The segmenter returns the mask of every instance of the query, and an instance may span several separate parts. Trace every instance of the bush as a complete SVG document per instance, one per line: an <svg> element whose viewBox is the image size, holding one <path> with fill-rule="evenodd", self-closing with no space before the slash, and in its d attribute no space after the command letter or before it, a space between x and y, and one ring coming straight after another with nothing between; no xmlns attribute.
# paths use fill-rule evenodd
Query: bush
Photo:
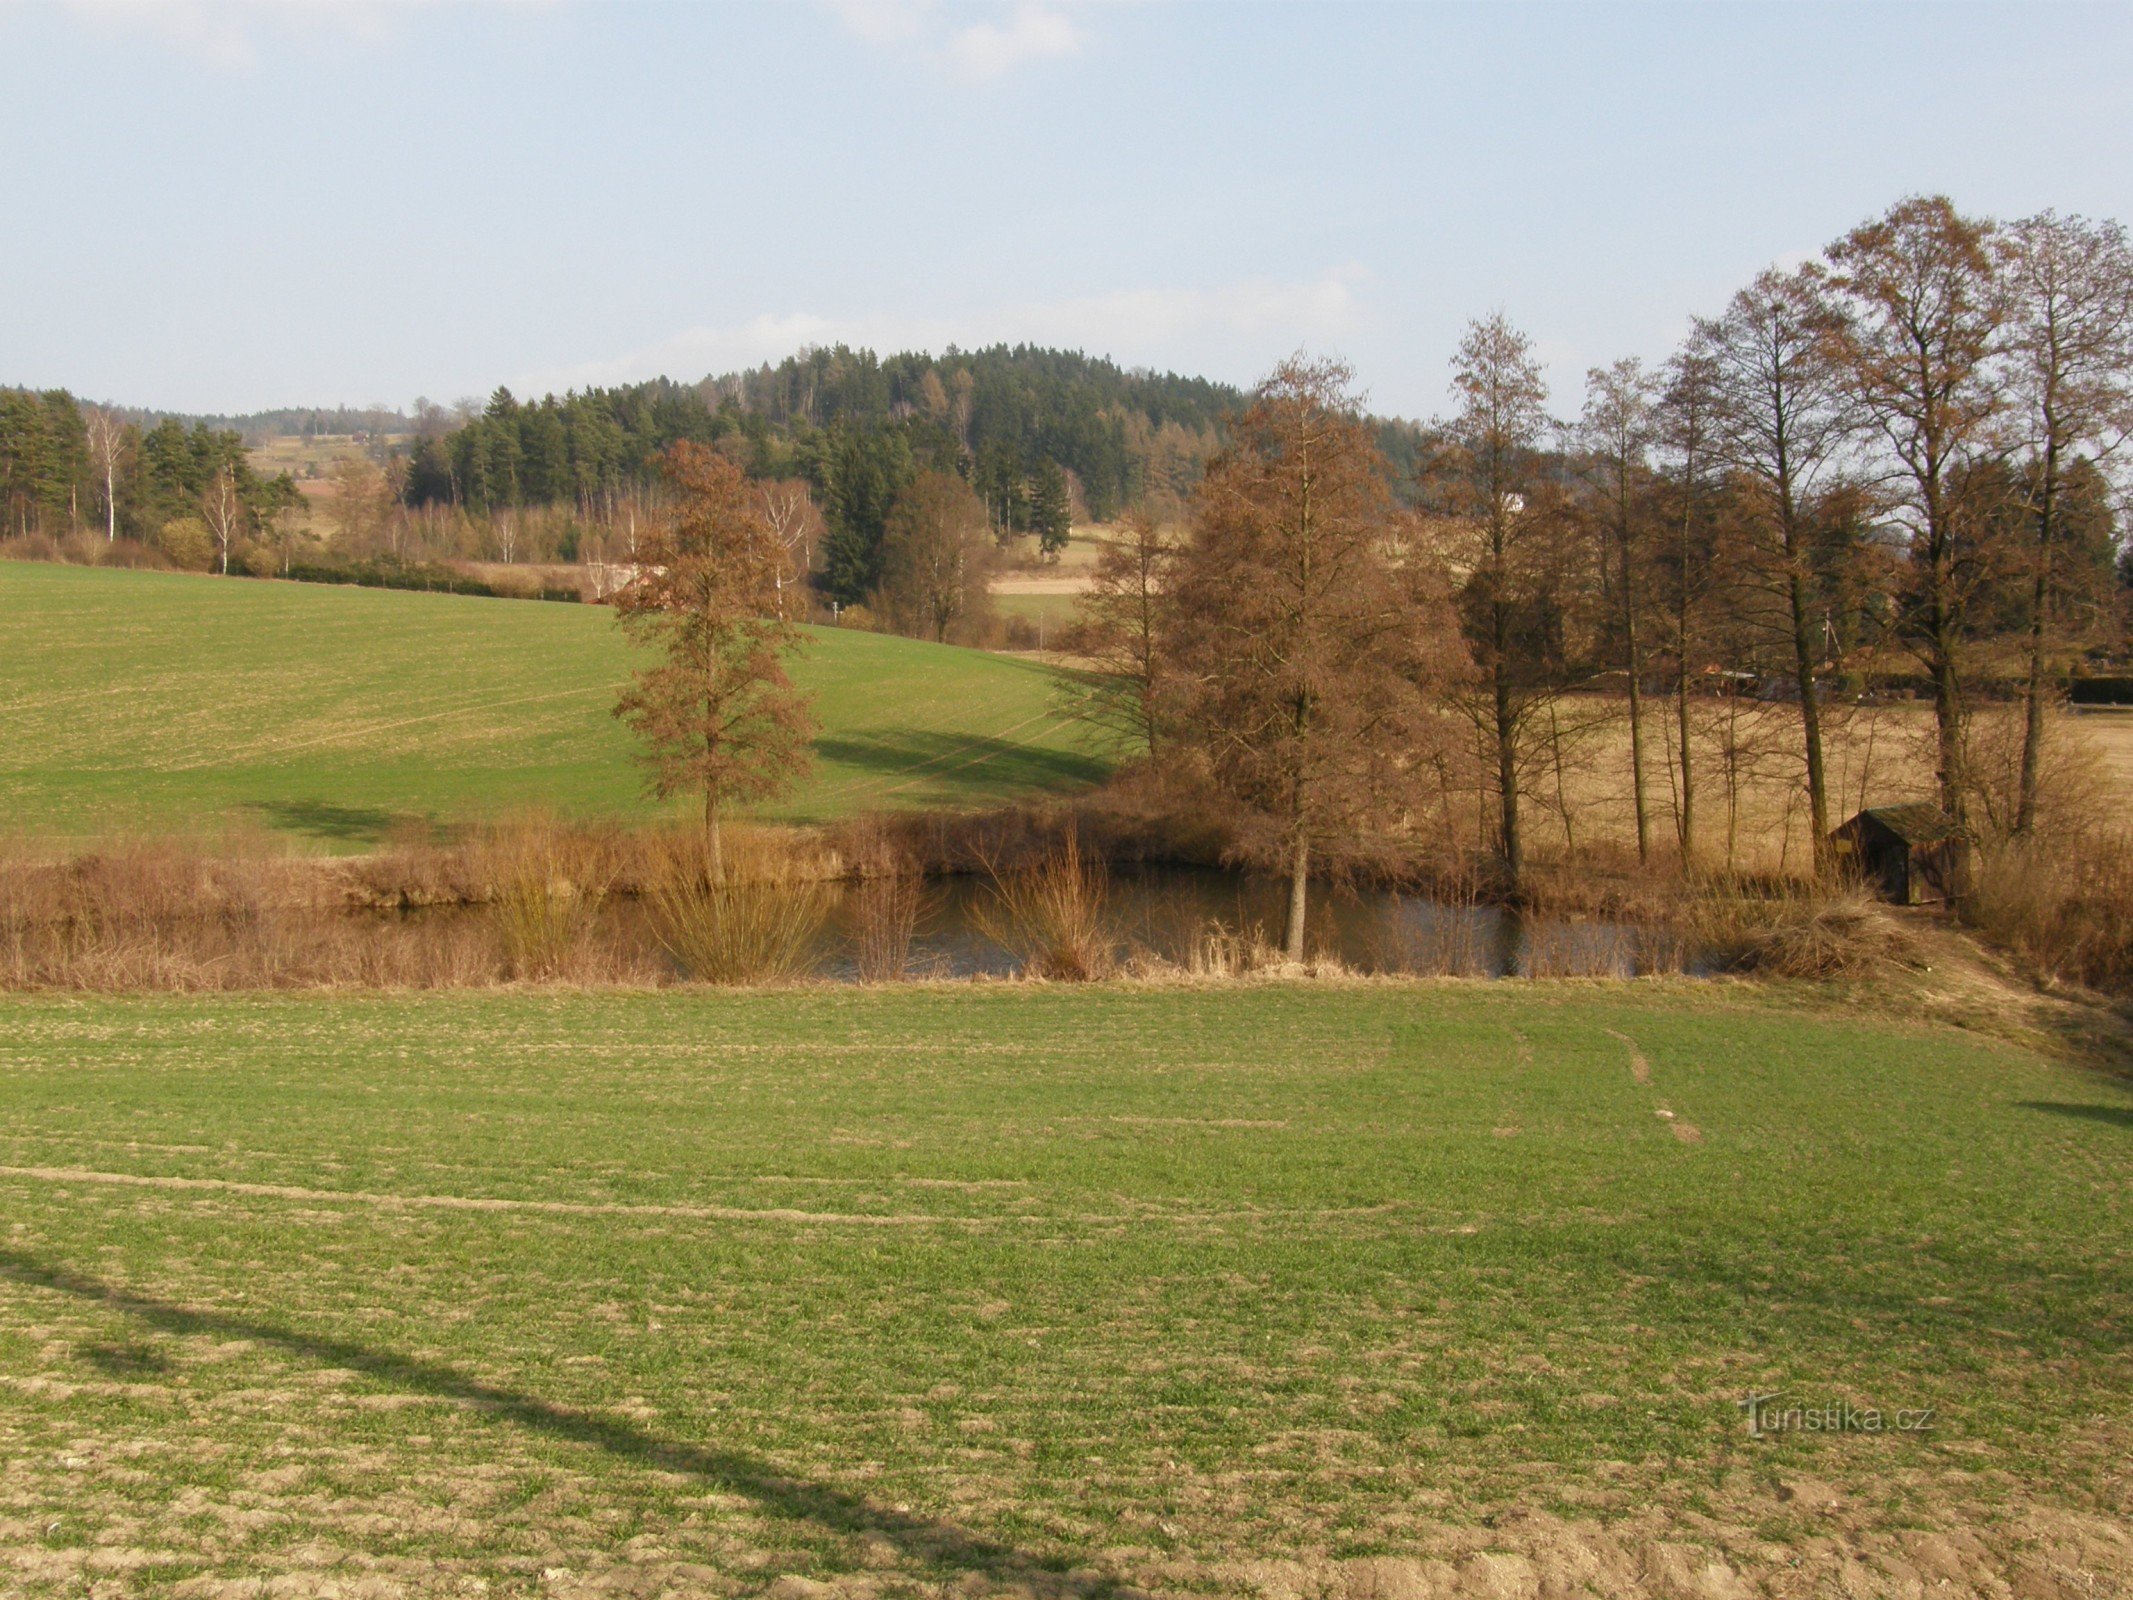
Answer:
<svg viewBox="0 0 2133 1600"><path fill-rule="evenodd" d="M214 565L217 546L210 530L200 518L180 517L166 522L158 532L157 545L162 554L175 566L182 570L207 571Z"/></svg>
<svg viewBox="0 0 2133 1600"><path fill-rule="evenodd" d="M911 950L924 909L925 888L918 873L906 865L881 875L864 879L849 892L848 901L854 956L859 977L866 982L897 982L909 976Z"/></svg>
<svg viewBox="0 0 2133 1600"><path fill-rule="evenodd" d="M788 863L768 850L748 848L748 835L731 836L722 869L713 871L701 839L671 844L649 893L652 927L661 945L692 979L717 984L745 984L790 981L811 972L833 895L829 884L795 874Z"/></svg>
<svg viewBox="0 0 2133 1600"><path fill-rule="evenodd" d="M1004 872L988 866L991 882L989 900L975 909L974 919L980 931L1012 956L1026 975L1070 981L1086 981L1104 977L1116 969L1116 942L1106 923L1108 880L1103 865L1083 858L1076 828L1072 827L1032 865Z"/></svg>
<svg viewBox="0 0 2133 1600"><path fill-rule="evenodd" d="M565 970L613 876L611 860L585 848L581 839L549 819L534 817L506 827L490 841L487 875L494 886L490 913L498 933L508 973L516 979L553 978Z"/></svg>

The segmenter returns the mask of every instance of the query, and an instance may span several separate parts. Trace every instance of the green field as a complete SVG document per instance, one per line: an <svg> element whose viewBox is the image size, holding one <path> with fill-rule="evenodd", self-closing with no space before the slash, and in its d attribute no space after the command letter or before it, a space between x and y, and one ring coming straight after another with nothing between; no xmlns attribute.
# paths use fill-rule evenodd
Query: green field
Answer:
<svg viewBox="0 0 2133 1600"><path fill-rule="evenodd" d="M609 712L633 659L606 608L0 562L0 813L13 831L75 836L130 830L210 830L244 818L343 848L375 842L405 818L457 819L540 805L578 814L649 816L631 738ZM794 675L814 693L823 731L814 778L768 815L815 821L866 809L975 807L1101 777L1083 731L1059 715L1051 671L1033 663L879 635L815 628Z"/></svg>
<svg viewBox="0 0 2133 1600"><path fill-rule="evenodd" d="M184 1593L723 1594L911 1593L1102 1595L1116 1582L1190 1593L1434 1595L1455 1568L1481 1594L1973 1593L1895 1582L1890 1563L2006 1578L2124 1544L2133 1285L2133 1089L1999 1042L1722 988L1562 985L810 991L780 994L6 1001L0 1045L0 1593ZM1807 1404L1934 1412L1925 1431L1748 1437L1736 1400L1751 1388ZM2019 1583L1996 1594L2116 1593ZM273 1590L215 1585L279 1572Z"/></svg>

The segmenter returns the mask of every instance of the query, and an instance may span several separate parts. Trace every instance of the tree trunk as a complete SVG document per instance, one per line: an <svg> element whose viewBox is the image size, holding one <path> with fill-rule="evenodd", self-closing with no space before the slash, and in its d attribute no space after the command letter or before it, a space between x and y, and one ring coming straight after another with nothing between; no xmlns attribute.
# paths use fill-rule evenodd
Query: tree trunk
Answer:
<svg viewBox="0 0 2133 1600"><path fill-rule="evenodd" d="M1626 533L1621 541L1622 579L1634 804L1637 843L1640 865L1649 862L1649 815L1642 722L1641 663L1629 543Z"/></svg>
<svg viewBox="0 0 2133 1600"><path fill-rule="evenodd" d="M1788 581L1796 675L1800 704L1814 859L1819 866L1826 864L1830 848L1828 837L1830 829L1816 667L1814 656L1816 639L1812 627L1811 605L1804 580L1795 569Z"/></svg>
<svg viewBox="0 0 2133 1600"><path fill-rule="evenodd" d="M2038 532L2037 564L2033 587L2025 694L2025 723L2014 834L2027 838L2034 830L2044 725L2045 651L2053 569L2056 506L2057 444L2049 440L2046 447Z"/></svg>
<svg viewBox="0 0 2133 1600"><path fill-rule="evenodd" d="M1300 831L1293 847L1290 868L1290 886L1284 940L1284 955L1289 962L1300 963L1304 960L1309 858L1309 843L1307 835Z"/></svg>
<svg viewBox="0 0 2133 1600"><path fill-rule="evenodd" d="M1680 672L1676 695L1676 708L1680 748L1678 761L1680 781L1679 844L1684 874L1693 875L1696 856L1694 763L1692 753L1689 673L1684 665ZM1685 648L1683 654L1685 663L1687 653Z"/></svg>
<svg viewBox="0 0 2133 1600"><path fill-rule="evenodd" d="M1514 902L1522 891L1524 860L1520 823L1515 720L1505 669L1510 635L1508 607L1499 601L1492 603L1495 656L1493 675L1495 736L1499 795L1500 850L1507 891Z"/></svg>
<svg viewBox="0 0 2133 1600"><path fill-rule="evenodd" d="M720 818L714 790L707 785L705 795L704 822L710 876L714 884L723 881L722 843Z"/></svg>

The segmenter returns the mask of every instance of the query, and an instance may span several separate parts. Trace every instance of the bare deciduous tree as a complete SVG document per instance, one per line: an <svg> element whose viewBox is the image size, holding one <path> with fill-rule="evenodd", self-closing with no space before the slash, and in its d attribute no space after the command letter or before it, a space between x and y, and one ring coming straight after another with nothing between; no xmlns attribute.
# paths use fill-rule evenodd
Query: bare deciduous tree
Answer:
<svg viewBox="0 0 2133 1600"><path fill-rule="evenodd" d="M899 494L887 518L882 551L881 602L895 623L905 631L928 632L938 642L947 642L951 631L962 631L987 614L990 603L989 581L997 549L983 503L966 482L952 474L928 471L921 474Z"/></svg>
<svg viewBox="0 0 2133 1600"><path fill-rule="evenodd" d="M1650 832L1642 701L1644 584L1651 499L1649 453L1653 439L1655 392L1652 378L1634 357L1588 371L1585 407L1578 429L1578 442L1585 457L1595 511L1613 567L1606 580L1614 589L1613 622L1619 630L1627 683L1634 821L1640 863L1650 859Z"/></svg>
<svg viewBox="0 0 2133 1600"><path fill-rule="evenodd" d="M1675 664L1673 755L1677 839L1685 871L1695 872L1698 859L1697 820L1698 778L1691 700L1699 670L1709 663L1705 614L1720 586L1716 526L1719 491L1715 478L1715 376L1713 359L1691 347L1671 360L1656 413L1657 439L1667 465L1667 498L1654 566L1669 627Z"/></svg>
<svg viewBox="0 0 2133 1600"><path fill-rule="evenodd" d="M1164 605L1178 546L1169 531L1151 513L1138 509L1122 518L1113 537L1104 545L1086 591L1078 601L1068 648L1091 662L1095 675L1084 684L1073 679L1076 713L1102 727L1111 728L1143 749L1151 761L1157 757L1163 732L1162 696L1169 667Z"/></svg>
<svg viewBox="0 0 2133 1600"><path fill-rule="evenodd" d="M100 480L107 528L107 542L115 542L117 483L132 454L132 440L128 426L116 412L102 406L84 406L82 410L92 467Z"/></svg>
<svg viewBox="0 0 2133 1600"><path fill-rule="evenodd" d="M1909 527L1910 557L1903 634L1932 680L1936 730L1936 775L1941 806L1960 823L1967 808L1963 767L1966 635L1970 602L1980 588L2002 574L1989 538L1993 507L1983 497L1997 488L1999 475L1978 470L2001 453L2005 396L1993 370L2005 309L1987 224L1962 216L1945 197L1907 198L1829 247L1842 313L1833 334L1849 387L1866 413L1889 460L1894 509Z"/></svg>
<svg viewBox="0 0 2133 1600"><path fill-rule="evenodd" d="M2002 235L2001 256L2010 301L2006 345L2020 418L2018 430L2035 463L2031 513L2033 521L2024 718L2014 833L2027 836L2035 825L2044 734L2048 653L2058 593L2067 472L2078 455L2103 464L2119 453L2133 427L2133 257L2122 225L2047 212L2011 224Z"/></svg>
<svg viewBox="0 0 2133 1600"><path fill-rule="evenodd" d="M1784 635L1800 706L1801 751L1812 830L1821 853L1831 826L1824 744L1820 663L1826 654L1824 616L1817 592L1818 551L1842 490L1839 466L1851 430L1843 374L1834 358L1833 323L1821 272L1810 266L1792 274L1767 271L1735 296L1721 317L1697 322L1690 349L1710 374L1713 450L1741 483L1743 573L1772 604L1775 626Z"/></svg>
<svg viewBox="0 0 2133 1600"><path fill-rule="evenodd" d="M1546 387L1529 339L1499 313L1470 324L1453 363L1453 386L1460 408L1444 429L1446 447L1429 474L1454 522L1448 563L1462 585L1458 602L1478 678L1461 704L1484 744L1489 780L1497 802L1497 846L1506 891L1515 898L1524 885L1526 847L1520 802L1530 767L1552 756L1544 711L1562 688L1559 620L1549 603L1560 560L1557 523L1532 504L1536 489L1534 458L1547 429Z"/></svg>
<svg viewBox="0 0 2133 1600"><path fill-rule="evenodd" d="M791 582L803 587L812 575L825 524L808 483L801 479L767 481L759 486L763 516L786 552ZM788 574L781 572L778 585L778 613L787 615Z"/></svg>
<svg viewBox="0 0 2133 1600"><path fill-rule="evenodd" d="M228 575L232 545L243 525L245 509L238 485L234 466L226 463L216 469L202 492L200 500L202 515L218 547L219 572Z"/></svg>

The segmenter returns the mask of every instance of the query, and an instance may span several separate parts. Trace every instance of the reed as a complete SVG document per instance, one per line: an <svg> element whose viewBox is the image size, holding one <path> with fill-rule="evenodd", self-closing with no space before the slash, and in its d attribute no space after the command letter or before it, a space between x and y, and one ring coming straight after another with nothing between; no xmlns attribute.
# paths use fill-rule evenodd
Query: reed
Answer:
<svg viewBox="0 0 2133 1600"><path fill-rule="evenodd" d="M653 930L660 945L691 980L722 985L790 982L811 973L835 890L829 882L794 870L791 861L757 834L733 829L725 838L720 869L713 870L705 843L695 838L670 838L648 898Z"/></svg>
<svg viewBox="0 0 2133 1600"><path fill-rule="evenodd" d="M1029 865L1004 870L988 862L989 894L972 914L981 932L1008 953L1025 975L1062 981L1089 981L1107 976L1117 969L1117 940L1108 922L1109 880L1105 867L1083 857L1077 828L1071 827Z"/></svg>

